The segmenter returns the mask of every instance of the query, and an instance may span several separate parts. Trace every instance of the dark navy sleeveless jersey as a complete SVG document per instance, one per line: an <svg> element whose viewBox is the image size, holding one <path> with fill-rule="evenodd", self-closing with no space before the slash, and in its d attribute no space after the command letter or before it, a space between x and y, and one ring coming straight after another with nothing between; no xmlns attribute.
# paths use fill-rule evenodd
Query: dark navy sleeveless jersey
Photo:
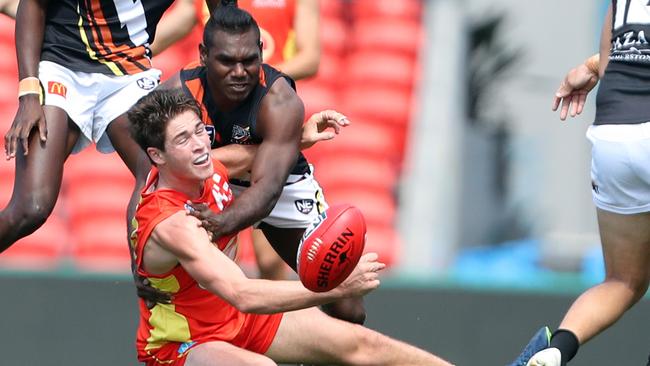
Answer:
<svg viewBox="0 0 650 366"><path fill-rule="evenodd" d="M206 68L195 61L179 72L183 90L187 95L192 97L200 104L203 115L203 119L206 124L214 126L215 134L212 144L212 149L232 144L258 144L262 142L262 138L257 132L256 128L258 114L262 100L267 94L274 82L280 78L285 78L295 91L295 82L288 76L266 64L262 65L260 81L247 98L237 107L231 111L225 112L220 110L213 101L214 100L207 85ZM289 174L301 175L310 172L306 158L300 152L296 164Z"/></svg>
<svg viewBox="0 0 650 366"><path fill-rule="evenodd" d="M599 86L596 102L597 107L594 125L608 124L632 124L650 122L650 2L646 0L612 0L612 39L609 62Z"/></svg>

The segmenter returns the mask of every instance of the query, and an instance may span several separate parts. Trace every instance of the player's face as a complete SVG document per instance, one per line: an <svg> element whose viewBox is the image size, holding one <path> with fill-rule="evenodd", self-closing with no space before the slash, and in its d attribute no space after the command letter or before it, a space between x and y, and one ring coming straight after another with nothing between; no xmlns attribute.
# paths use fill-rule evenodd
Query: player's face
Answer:
<svg viewBox="0 0 650 366"><path fill-rule="evenodd" d="M207 78L214 95L224 97L229 103L238 103L243 101L252 91L259 82L259 74L262 60L261 51L256 32L252 29L244 33L234 34L221 31L216 31L212 40L212 44L201 48L201 58L207 69Z"/></svg>
<svg viewBox="0 0 650 366"><path fill-rule="evenodd" d="M178 115L169 122L166 128L165 139L165 148L164 155L166 168L175 176L184 181L202 181L213 175L213 167L210 155L210 140L204 124L195 112L187 111Z"/></svg>

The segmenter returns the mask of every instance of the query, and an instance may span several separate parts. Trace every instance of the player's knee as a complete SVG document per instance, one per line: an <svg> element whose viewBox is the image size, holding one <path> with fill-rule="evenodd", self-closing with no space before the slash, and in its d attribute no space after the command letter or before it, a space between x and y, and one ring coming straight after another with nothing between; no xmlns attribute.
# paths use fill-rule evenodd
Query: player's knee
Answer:
<svg viewBox="0 0 650 366"><path fill-rule="evenodd" d="M54 204L37 200L32 201L21 206L14 216L17 229L18 228L37 228L43 225L52 212Z"/></svg>
<svg viewBox="0 0 650 366"><path fill-rule="evenodd" d="M388 339L386 336L359 325L354 325L354 350L347 352L344 356L344 363L358 365L373 365L378 363L377 357L381 354L381 349L386 346Z"/></svg>
<svg viewBox="0 0 650 366"><path fill-rule="evenodd" d="M648 289L650 282L650 278L645 274L641 275L637 275L623 274L625 275L608 274L605 282L616 282L623 285L630 291L631 295L631 300L633 304L638 301L644 296Z"/></svg>

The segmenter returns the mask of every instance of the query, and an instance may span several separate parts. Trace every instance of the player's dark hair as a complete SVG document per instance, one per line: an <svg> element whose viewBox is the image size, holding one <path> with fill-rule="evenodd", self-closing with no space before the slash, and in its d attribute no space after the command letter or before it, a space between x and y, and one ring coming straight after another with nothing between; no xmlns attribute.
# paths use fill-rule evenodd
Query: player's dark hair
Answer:
<svg viewBox="0 0 650 366"><path fill-rule="evenodd" d="M189 97L179 89L168 89L166 90L155 90L140 99L127 113L130 124L130 132L132 136L142 149L145 150L150 147L154 147L164 151L165 137L165 132L168 122L180 114L190 110L195 113L200 117L202 116L200 108L194 99Z"/></svg>
<svg viewBox="0 0 650 366"><path fill-rule="evenodd" d="M213 37L216 31L223 31L232 34L239 34L247 32L252 29L254 29L259 44L260 36L260 30L258 25L254 18L246 11L237 7L237 0L221 0L220 5L213 10L209 19L204 27L203 42L204 46L211 47Z"/></svg>

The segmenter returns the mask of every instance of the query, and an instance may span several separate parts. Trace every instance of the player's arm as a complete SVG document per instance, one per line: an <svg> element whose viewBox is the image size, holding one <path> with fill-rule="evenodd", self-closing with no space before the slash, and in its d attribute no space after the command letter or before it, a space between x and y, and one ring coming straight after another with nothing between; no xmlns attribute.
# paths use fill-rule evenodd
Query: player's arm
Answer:
<svg viewBox="0 0 650 366"><path fill-rule="evenodd" d="M294 57L276 66L283 72L287 74L296 80L306 78L316 74L319 66L321 53L319 27L320 22L319 5L317 0L296 0L296 7L294 25L297 52Z"/></svg>
<svg viewBox="0 0 650 366"><path fill-rule="evenodd" d="M0 13L4 14L10 17L15 19L16 18L16 14L19 1L17 0L0 0Z"/></svg>
<svg viewBox="0 0 650 366"><path fill-rule="evenodd" d="M217 215L209 210L199 210L194 214L204 222L204 227L209 230L217 237L235 232L253 224L267 216L271 211L280 196L289 173L296 161L298 155L301 138L301 130L304 113L304 108L301 101L285 79L281 78L274 83L262 102L257 120L257 132L264 139L259 146L252 165L251 180L251 187L247 188L227 209Z"/></svg>
<svg viewBox="0 0 650 366"><path fill-rule="evenodd" d="M308 290L298 281L274 281L251 279L247 278L238 266L211 243L205 230L199 226L201 222L183 212L178 212L158 224L152 233L148 246L153 244L152 252L156 251L156 245L174 255L184 268L202 287L224 299L241 311L248 313L273 313L296 310L330 302L345 297L367 293L378 286L377 271L383 268L382 264L372 260L365 260L343 285L329 292L315 293ZM145 266L157 265L153 261L159 258L169 267L169 257L158 254L155 259L144 253Z"/></svg>
<svg viewBox="0 0 650 366"><path fill-rule="evenodd" d="M38 67L44 34L47 0L24 0L19 2L16 17L15 34L19 76L19 104L17 112L11 127L5 136L5 151L7 158L14 158L19 144L23 147L24 154L28 154L28 142L31 131L35 128L38 128L40 140L44 142L47 136L46 122L40 102L41 87L38 78Z"/></svg>
<svg viewBox="0 0 650 366"><path fill-rule="evenodd" d="M191 32L193 28L197 23L197 18L196 11L193 0L182 0L176 2L173 8L164 14L157 26L154 40L150 47L153 56L158 55Z"/></svg>
<svg viewBox="0 0 650 366"><path fill-rule="evenodd" d="M601 36L600 53L594 55L590 57L581 64L569 71L562 81L554 96L552 109L555 111L560 107L560 119L564 120L569 116L574 117L582 113L589 92L595 87L602 76L607 65L610 49L612 8L610 4L604 23Z"/></svg>

